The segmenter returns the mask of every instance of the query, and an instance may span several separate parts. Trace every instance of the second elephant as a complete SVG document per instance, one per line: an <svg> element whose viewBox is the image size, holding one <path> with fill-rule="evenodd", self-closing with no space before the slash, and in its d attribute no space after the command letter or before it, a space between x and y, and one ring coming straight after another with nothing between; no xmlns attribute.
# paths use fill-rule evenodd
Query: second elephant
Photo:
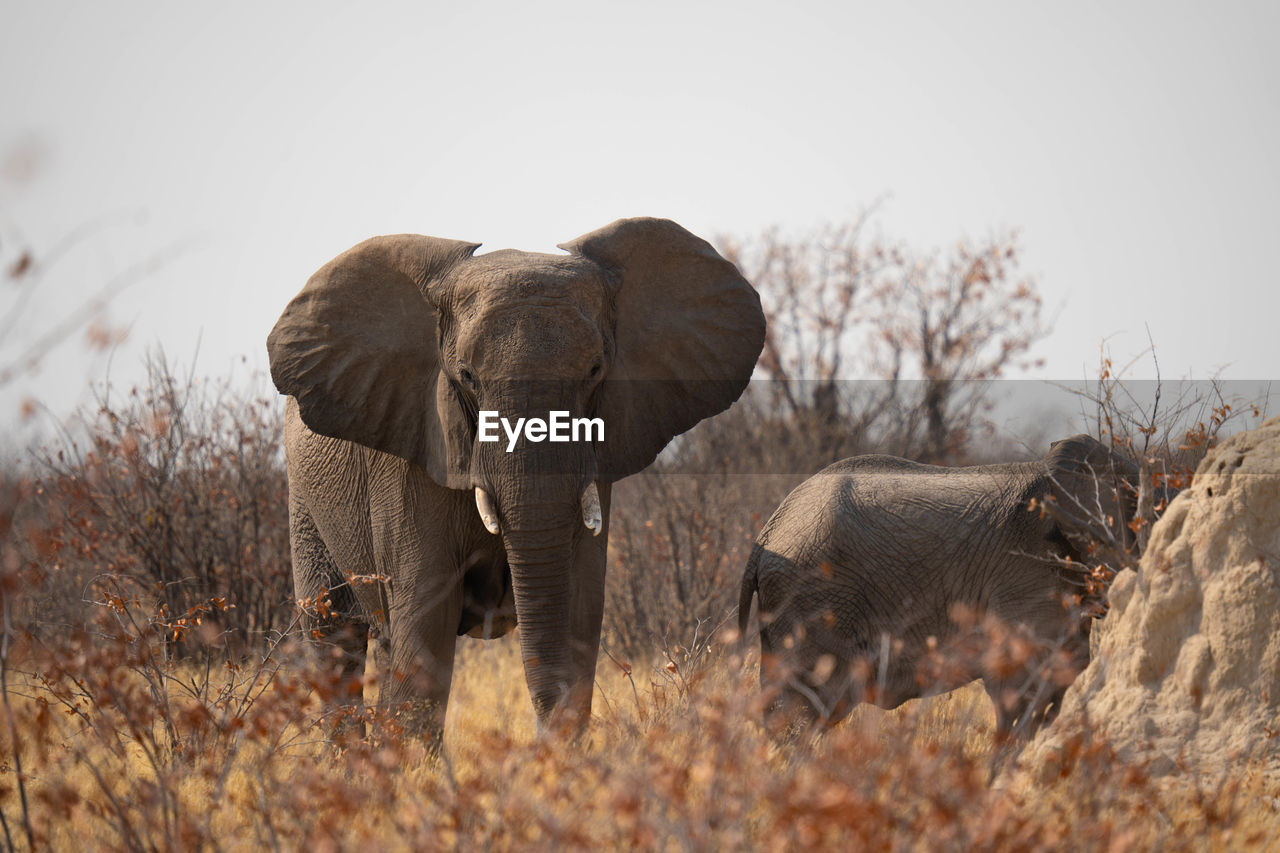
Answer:
<svg viewBox="0 0 1280 853"><path fill-rule="evenodd" d="M1091 543L1100 537L1132 537L1126 524L1135 514L1139 467L1085 434L1055 442L1043 459L1029 462L953 468L924 465L885 455L858 456L835 463L801 484L785 499L764 526L745 570L740 597L740 627L745 637L752 597L759 593L762 688L773 697L765 720L776 733L795 733L818 723L835 724L862 700L890 708L928 692L946 690L980 677L996 705L999 733L1032 731L1058 703L1072 674L1087 663L1089 619L1080 616L1081 573L1066 568L1087 563ZM991 652L994 631L1027 658ZM1065 664L1056 681L1043 678L1049 660Z"/></svg>

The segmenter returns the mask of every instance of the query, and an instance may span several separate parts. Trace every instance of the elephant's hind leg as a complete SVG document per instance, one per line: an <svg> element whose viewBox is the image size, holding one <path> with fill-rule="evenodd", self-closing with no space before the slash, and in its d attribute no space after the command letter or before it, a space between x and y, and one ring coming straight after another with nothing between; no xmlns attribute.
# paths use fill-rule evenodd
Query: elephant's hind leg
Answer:
<svg viewBox="0 0 1280 853"><path fill-rule="evenodd" d="M766 692L765 724L768 731L778 740L789 741L820 732L842 721L862 697L862 684L855 681L853 668L843 650L835 651L831 639L809 624L788 632L781 622L762 629L762 686ZM783 634L782 643L770 634Z"/></svg>

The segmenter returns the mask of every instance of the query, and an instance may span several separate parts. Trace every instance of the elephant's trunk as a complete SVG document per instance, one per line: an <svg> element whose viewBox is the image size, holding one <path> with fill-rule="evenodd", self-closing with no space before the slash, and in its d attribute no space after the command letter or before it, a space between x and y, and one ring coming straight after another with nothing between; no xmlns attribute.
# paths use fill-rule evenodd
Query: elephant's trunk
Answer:
<svg viewBox="0 0 1280 853"><path fill-rule="evenodd" d="M546 530L514 529L505 534L526 680L541 729L547 727L557 709L571 707L571 697L581 678L575 670L570 627L573 616L571 609L572 593L571 566L573 554L572 537L566 535L562 525Z"/></svg>
<svg viewBox="0 0 1280 853"><path fill-rule="evenodd" d="M502 535L507 554L527 682L541 728L566 724L573 728L586 723L593 672L580 672L584 658L575 647L575 630L583 617L574 612L575 593L574 558L582 538L603 528L599 494L593 483L596 473L593 447L589 442L537 439L526 433L510 446L496 443L477 444L472 473L478 511L487 528ZM515 412L546 418L553 411L569 411L577 418L584 409L574 383L521 381L497 386L485 405L510 418Z"/></svg>
<svg viewBox="0 0 1280 853"><path fill-rule="evenodd" d="M573 729L585 724L590 705L591 672L579 673L574 645L574 558L578 542L589 533L584 524L584 514L590 515L592 499L597 523L600 513L598 493L589 499L583 482L592 474L581 448L542 448L536 454L523 449L492 459L489 480L493 485L495 524L500 528L507 554L527 683L541 729L564 724Z"/></svg>
<svg viewBox="0 0 1280 853"><path fill-rule="evenodd" d="M578 672L575 665L573 596L573 566L576 541L586 532L581 525L577 496L576 478L553 478L566 480L554 491L563 492L558 499L507 503L502 515L504 540L509 563L526 679L541 730L562 724L574 729L585 723L582 690L591 688L591 674ZM590 693L586 693L586 706L589 710Z"/></svg>

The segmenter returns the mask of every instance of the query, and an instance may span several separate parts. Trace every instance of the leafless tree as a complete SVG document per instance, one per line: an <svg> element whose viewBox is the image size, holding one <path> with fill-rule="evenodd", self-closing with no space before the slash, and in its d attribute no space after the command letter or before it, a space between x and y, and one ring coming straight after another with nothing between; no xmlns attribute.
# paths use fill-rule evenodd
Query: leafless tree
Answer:
<svg viewBox="0 0 1280 853"><path fill-rule="evenodd" d="M727 253L759 290L770 325L760 369L771 381L769 399L776 411L807 431L826 455L870 445L927 461L957 461L986 407L987 382L1024 363L1033 344L1047 333L1041 314L1041 300L1032 279L1019 273L1017 239L1012 234L974 244L961 242L947 252L918 252L866 236L869 221L864 217L826 226L807 236L787 239L776 227L751 240L727 240Z"/></svg>

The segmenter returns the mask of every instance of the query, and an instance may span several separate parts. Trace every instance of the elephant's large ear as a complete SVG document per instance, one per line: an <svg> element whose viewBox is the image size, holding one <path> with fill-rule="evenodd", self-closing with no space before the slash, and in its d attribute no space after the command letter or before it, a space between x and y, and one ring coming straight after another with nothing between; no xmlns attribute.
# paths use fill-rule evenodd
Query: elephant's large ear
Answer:
<svg viewBox="0 0 1280 853"><path fill-rule="evenodd" d="M437 482L452 486L456 470L468 471L470 460L453 458L467 451L467 442L455 442L457 425L449 422L448 407L437 403L437 396L452 393L440 369L437 312L428 296L429 288L458 263L470 257L479 245L416 235L375 237L343 253L316 272L280 316L267 341L272 378L280 392L296 397L303 422L316 433L351 441L399 456L423 466Z"/></svg>
<svg viewBox="0 0 1280 853"><path fill-rule="evenodd" d="M1050 518L1082 560L1092 551L1102 551L1098 556L1127 551L1134 538L1128 524L1133 518L1136 505L1135 488L1138 481L1138 468L1132 461L1113 451L1089 435L1081 434L1052 443L1045 460L1050 479L1051 504L1048 508Z"/></svg>
<svg viewBox="0 0 1280 853"><path fill-rule="evenodd" d="M645 468L673 437L729 407L745 389L764 343L765 321L758 294L733 265L706 242L668 219L637 218L621 220L560 246L593 260L617 276L615 350L611 372L601 387L598 413L605 423L605 440L597 455L599 477L610 482Z"/></svg>

